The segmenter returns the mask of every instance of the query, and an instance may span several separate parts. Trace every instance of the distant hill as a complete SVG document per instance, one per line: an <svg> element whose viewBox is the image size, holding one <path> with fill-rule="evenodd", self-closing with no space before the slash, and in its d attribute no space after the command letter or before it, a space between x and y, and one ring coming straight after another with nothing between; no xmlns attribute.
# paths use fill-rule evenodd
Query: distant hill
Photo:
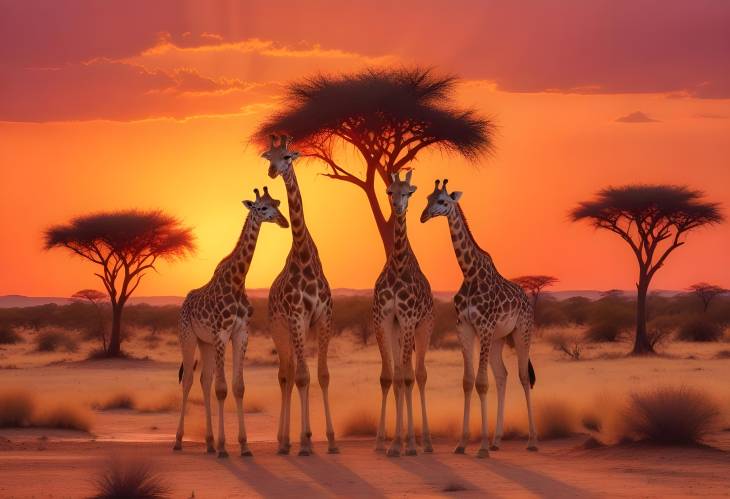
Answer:
<svg viewBox="0 0 730 499"><path fill-rule="evenodd" d="M71 298L61 297L34 297L19 295L1 295L0 300L0 308L25 307L53 304L64 305L72 302ZM129 304L147 304L155 306L174 305L180 305L185 298L182 296L141 296L130 298ZM593 290L568 290L564 291L548 291L543 294L558 300L563 300L579 296L594 300L602 297L603 291ZM373 290L369 289L337 288L332 291L334 296L371 296ZM268 296L268 289L262 288L247 289L248 296L260 298ZM451 301L455 291L434 291L435 298L446 301ZM673 290L658 290L651 292L664 296L670 297L684 292ZM625 297L635 297L635 291L621 291Z"/></svg>

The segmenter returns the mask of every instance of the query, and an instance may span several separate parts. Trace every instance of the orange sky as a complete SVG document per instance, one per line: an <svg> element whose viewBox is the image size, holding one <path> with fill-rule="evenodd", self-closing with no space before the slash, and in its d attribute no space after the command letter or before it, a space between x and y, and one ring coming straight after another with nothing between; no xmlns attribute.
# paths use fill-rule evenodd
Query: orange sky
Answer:
<svg viewBox="0 0 730 499"><path fill-rule="evenodd" d="M636 271L629 249L616 237L567 220L570 208L604 186L636 182L682 183L705 191L711 201L730 202L730 92L727 31L728 7L711 14L701 2L668 2L661 12L652 11L651 2L613 3L617 8L606 16L607 3L597 2L588 9L566 3L563 12L545 5L485 8L475 2L457 2L444 13L426 9L404 27L378 24L371 34L355 36L355 27L374 23L383 10L314 2L308 11L296 6L281 10L268 4L224 2L214 5L160 3L140 21L133 14L140 5L121 6L112 1L103 13L96 3L72 2L70 10L43 16L26 6L3 7L0 19L26 20L25 31L0 29L3 60L11 62L0 70L0 229L4 235L0 251L0 294L68 295L83 287L99 287L92 274L93 266L60 250L42 251L42 229L88 211L129 208L163 208L194 228L199 249L188 261L162 266L141 285L137 295L181 295L205 282L219 260L233 247L246 213L239 200L250 198L253 187L268 185L273 195L285 200L283 182L266 177L267 164L247 139L256 125L277 107L281 83L319 71L334 72L385 64L427 64L460 74L464 79L455 100L494 118L499 127L494 157L473 164L434 152L421 155L412 181L421 188L411 200L409 232L415 251L434 289L455 289L462 280L450 245L445 219L422 225L417 221L435 177L448 175L452 189L465 191L462 202L476 236L506 277L535 272L559 276L559 289L631 289ZM383 263L383 252L364 195L354 187L322 177L319 163L298 163L308 225L317 242L328 278L334 287L371 287ZM688 244L677 251L655 278L654 288L680 289L701 279L730 287L730 224L690 233ZM267 287L281 268L290 244L290 232L270 225L262 230L247 286ZM326 30L325 15L338 26Z"/></svg>

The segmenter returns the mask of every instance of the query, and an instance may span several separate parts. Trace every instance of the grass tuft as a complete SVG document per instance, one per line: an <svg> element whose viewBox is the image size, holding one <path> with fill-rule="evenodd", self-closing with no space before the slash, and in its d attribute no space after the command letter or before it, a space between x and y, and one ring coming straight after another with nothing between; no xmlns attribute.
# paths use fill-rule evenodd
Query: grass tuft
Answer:
<svg viewBox="0 0 730 499"><path fill-rule="evenodd" d="M23 338L15 329L9 326L4 325L0 327L0 344L8 345L11 344L16 344L22 342Z"/></svg>
<svg viewBox="0 0 730 499"><path fill-rule="evenodd" d="M33 399L28 393L18 390L10 390L0 394L0 428L25 427L30 426L32 422L32 418L35 408L35 404Z"/></svg>
<svg viewBox="0 0 730 499"><path fill-rule="evenodd" d="M64 330L55 328L46 328L38 333L36 337L36 350L40 352L55 352L59 351L74 352L78 350L78 341L71 334Z"/></svg>
<svg viewBox="0 0 730 499"><path fill-rule="evenodd" d="M93 404L92 407L97 410L131 410L135 408L136 404L134 398L131 394L123 392L118 392L102 402Z"/></svg>
<svg viewBox="0 0 730 499"><path fill-rule="evenodd" d="M124 498L157 499L170 497L170 489L161 477L147 461L123 461L115 459L108 462L105 468L99 473L94 481L96 492L92 497L96 499L120 499Z"/></svg>

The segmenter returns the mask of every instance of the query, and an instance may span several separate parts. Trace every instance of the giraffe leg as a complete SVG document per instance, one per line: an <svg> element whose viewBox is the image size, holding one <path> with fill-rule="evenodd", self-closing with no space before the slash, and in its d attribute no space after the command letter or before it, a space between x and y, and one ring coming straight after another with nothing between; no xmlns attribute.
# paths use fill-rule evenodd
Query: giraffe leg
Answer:
<svg viewBox="0 0 730 499"><path fill-rule="evenodd" d="M474 388L475 379L473 362L475 333L472 326L460 321L457 325L458 336L461 344L464 366L463 382L464 400L463 423L462 435L454 452L458 454L464 454L470 438L470 407L472 392Z"/></svg>
<svg viewBox="0 0 730 499"><path fill-rule="evenodd" d="M215 348L211 344L200 341L198 343L201 354L201 373L200 380L205 410L205 421L206 425L205 436L206 448L208 453L214 453L215 451L212 423L211 392L215 366Z"/></svg>
<svg viewBox="0 0 730 499"><path fill-rule="evenodd" d="M215 386L216 397L218 402L218 436L217 449L219 458L227 458L228 454L225 447L225 427L224 422L225 404L225 400L227 396L227 385L224 366L225 362L225 347L229 340L230 336L230 331L220 331L215 336L215 363L216 367Z"/></svg>
<svg viewBox="0 0 730 499"><path fill-rule="evenodd" d="M328 367L328 347L330 339L332 335L332 316L331 307L329 307L318 320L316 324L318 343L318 380L322 393L326 424L326 434L328 441L328 453L333 454L340 453L336 443L328 393L330 377Z"/></svg>
<svg viewBox="0 0 730 499"><path fill-rule="evenodd" d="M537 433L534 422L531 400L531 389L529 373L529 331L525 331L520 334L515 334L515 348L517 355L518 362L519 376L525 395L528 417L528 425L529 433L527 449L531 451L538 451L538 446Z"/></svg>
<svg viewBox="0 0 730 499"><path fill-rule="evenodd" d="M281 398L279 422L278 427L277 440L279 444L278 454L288 454L290 449L289 435L288 430L288 410L287 403L290 398L293 375L290 368L291 352L288 327L284 321L278 317L270 317L269 321L271 329L271 333L279 359L278 379L281 391Z"/></svg>
<svg viewBox="0 0 730 499"><path fill-rule="evenodd" d="M241 456L252 456L252 453L248 446L245 426L243 400L245 390L245 386L243 374L243 364L248 342L248 336L247 325L243 324L232 336L233 379L232 384L233 392L236 403L239 428L238 438Z"/></svg>
<svg viewBox="0 0 730 499"><path fill-rule="evenodd" d="M384 318L376 318L374 325L382 362L380 381L382 396L380 416L376 438L376 442L375 451L385 451L386 429L385 423L386 419L386 410L388 393L393 382L393 360L391 338L393 327L393 317L386 317Z"/></svg>
<svg viewBox="0 0 730 499"><path fill-rule="evenodd" d="M413 400L414 372L412 360L412 354L414 346L414 331L406 331L404 335L405 339L403 349L403 374L405 393L407 424L407 429L406 436L407 438L405 455L410 456L417 455L413 415Z"/></svg>
<svg viewBox="0 0 730 499"><path fill-rule="evenodd" d="M490 364L497 388L498 400L498 406L495 433L490 450L499 450L503 434L504 414L504 408L506 388L507 371L503 361L502 354L504 343L504 338L501 338L493 340L490 352Z"/></svg>
<svg viewBox="0 0 730 499"><path fill-rule="evenodd" d="M189 393L193 383L194 372L194 362L196 346L196 338L192 331L181 332L180 338L183 361L183 370L181 382L182 388L182 399L180 419L176 435L176 439L173 450L182 450L182 443L184 432L184 420Z"/></svg>
<svg viewBox="0 0 730 499"><path fill-rule="evenodd" d="M416 380L418 384L421 405L422 423L422 439L423 451L427 453L433 452L432 440L427 416L425 386L427 379L427 373L425 363L425 356L428 348L433 327L433 318L429 317L420 324L416 331L415 343L416 347Z"/></svg>
<svg viewBox="0 0 730 499"><path fill-rule="evenodd" d="M294 357L296 368L294 378L299 394L301 406L301 422L300 445L299 456L308 456L312 453L311 434L311 429L309 421L309 389L310 375L306 360L304 351L306 334L306 326L302 318L293 318L290 322L290 336L292 339L294 347Z"/></svg>
<svg viewBox="0 0 730 499"><path fill-rule="evenodd" d="M488 417L487 406L488 375L487 371L490 347L493 335L493 330L483 332L479 335L480 349L480 354L475 386L480 399L481 413L481 444L476 457L483 458L489 457Z"/></svg>
<svg viewBox="0 0 730 499"><path fill-rule="evenodd" d="M402 348L402 338L398 327L396 326L391 337L391 351L393 352L394 366L394 383L393 387L395 400L396 418L394 437L387 451L387 457L400 457L403 447L403 416L404 394L405 390L404 381L404 376L402 362L403 357Z"/></svg>

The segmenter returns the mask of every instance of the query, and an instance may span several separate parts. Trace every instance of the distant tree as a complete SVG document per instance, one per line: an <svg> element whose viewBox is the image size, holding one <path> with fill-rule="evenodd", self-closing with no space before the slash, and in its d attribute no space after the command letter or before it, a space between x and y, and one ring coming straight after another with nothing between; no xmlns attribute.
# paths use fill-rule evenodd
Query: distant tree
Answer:
<svg viewBox="0 0 730 499"><path fill-rule="evenodd" d="M717 285L701 282L692 285L687 289L692 292L700 299L703 304L703 311L706 312L711 301L716 297L730 292L730 290L721 287Z"/></svg>
<svg viewBox="0 0 730 499"><path fill-rule="evenodd" d="M611 289L604 291L600 292L601 299L602 298L603 298L615 300L619 300L624 298L624 291L623 291L619 289Z"/></svg>
<svg viewBox="0 0 730 499"><path fill-rule="evenodd" d="M593 200L580 203L571 213L573 221L589 220L595 228L605 229L618 234L631 248L638 261L639 275L637 291L636 332L633 354L638 355L653 353L654 349L647 335L646 305L648 288L654 275L664 264L668 256L685 242L683 238L688 232L703 226L723 222L723 217L719 210L719 203L705 202L703 193L684 186L660 185L629 185L621 187L611 187L601 190Z"/></svg>
<svg viewBox="0 0 730 499"><path fill-rule="evenodd" d="M524 290L530 294L533 300L533 306L536 306L538 298L542 290L547 287L551 287L559 281L557 277L546 275L527 275L518 277L512 279L512 281L521 286Z"/></svg>
<svg viewBox="0 0 730 499"><path fill-rule="evenodd" d="M194 250L193 237L190 229L182 226L177 219L159 211L144 212L133 210L101 213L77 217L65 225L53 226L45 231L45 249L65 247L74 253L100 266L101 270L95 274L102 282L109 296L112 310L112 328L107 353L111 357L119 356L121 351L121 321L123 308L130 296L137 288L146 271L155 268L155 263L160 259L171 260L184 257Z"/></svg>
<svg viewBox="0 0 730 499"><path fill-rule="evenodd" d="M100 291L92 289L82 289L73 294L71 297L74 301L81 302L85 301L91 304L94 308L96 312L98 321L97 328L94 332L101 342L102 344L102 351L106 354L108 350L107 341L107 335L104 327L104 323L102 305L107 301L108 295Z"/></svg>
<svg viewBox="0 0 730 499"><path fill-rule="evenodd" d="M476 115L474 111L457 109L450 98L458 80L449 76L437 76L429 69L371 69L357 73L339 76L319 75L290 84L285 95L284 110L275 115L255 132L254 138L260 143L267 143L269 135L279 133L290 135L303 154L324 161L328 170L327 177L353 184L364 191L373 214L387 256L393 247L393 218L391 213L384 213L376 194L382 191L374 185L378 177L387 186L392 174L408 168L422 150L432 146L475 160L478 156L491 150L494 126L490 121ZM364 166L343 163L335 157L337 146L351 144L363 159Z"/></svg>

